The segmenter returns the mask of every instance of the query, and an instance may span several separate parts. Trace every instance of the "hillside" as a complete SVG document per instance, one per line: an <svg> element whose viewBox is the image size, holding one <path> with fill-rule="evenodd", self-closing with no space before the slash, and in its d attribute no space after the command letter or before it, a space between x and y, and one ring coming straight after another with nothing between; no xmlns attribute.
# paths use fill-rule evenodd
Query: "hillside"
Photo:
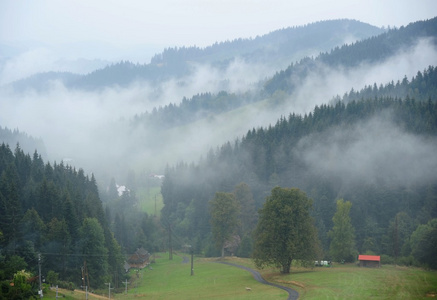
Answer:
<svg viewBox="0 0 437 300"><path fill-rule="evenodd" d="M137 81L149 81L155 83L191 75L195 72L198 65L207 65L219 69L227 69L236 59L241 60L248 64L257 64L269 66L272 71L285 67L302 57L316 55L322 52L328 51L334 47L380 34L385 30L354 20L333 20L313 23L304 26L285 28L261 36L217 43L205 48L192 47L168 48L161 53L155 55L149 64L137 64L127 61L122 61L108 66L85 75L80 75L52 72L44 74L38 74L14 83L13 85L16 90L30 89L45 90L50 82L55 79L60 81L69 88L93 90L113 86L121 86L126 87Z"/></svg>
<svg viewBox="0 0 437 300"><path fill-rule="evenodd" d="M310 80L316 75L330 77L334 70L343 70L337 73L346 73L359 68L360 65L372 65L384 62L395 56L400 52L407 52L414 47L423 39L437 36L436 28L437 18L427 21L414 23L402 28L390 30L389 32L357 42L353 44L336 47L329 52L323 53L314 58L305 58L283 70L266 80L262 92L257 91L242 93L234 93L220 92L216 94L208 93L197 94L190 98L184 97L180 104L173 103L157 108L152 111L136 115L133 122L134 126L151 126L165 128L179 126L222 113L259 101L270 99L272 103L272 108L276 106L280 107L279 111L293 106L296 97L289 98L289 95L302 89L308 80L313 86L319 84ZM424 85L422 83L424 79L430 85L435 75L424 74L425 78L418 78L410 90L405 90L405 84L408 80L404 75L403 87L398 86L391 89L387 86L385 92L379 91L379 95L389 95L395 97L404 97L408 95L418 97L422 100L435 96L435 91L427 90L431 94L425 95L418 94ZM375 81L371 89L378 88ZM365 96L369 95L368 86L364 87L368 92ZM353 89L350 98L351 100L354 93ZM333 96L328 94L324 98ZM308 109L313 108L307 104ZM394 90L388 94L388 90Z"/></svg>
<svg viewBox="0 0 437 300"><path fill-rule="evenodd" d="M0 248L2 253L0 279L4 284L4 280L10 280L16 271L25 269L34 272L38 271L38 255L41 255L43 275L47 277L50 270L61 276L65 287L70 280L75 287L83 284L77 272L82 267L86 268L90 278L91 286L96 288L102 286L106 279L120 274L120 266L123 261L120 247L110 231L103 209L94 175L90 177L81 169L77 170L67 165L45 163L36 151L32 156L24 153L18 146L13 152L6 144L0 144L0 213L2 217L0 223ZM2 285L2 294L11 299L15 292L20 292L20 286L15 290L14 285ZM29 288L21 290L28 292L22 297L27 298L34 292Z"/></svg>
<svg viewBox="0 0 437 300"><path fill-rule="evenodd" d="M331 67L348 69L365 64L369 64L380 63L402 50L406 53L410 49L418 45L420 40L431 38L431 42L436 46L437 26L437 17L430 20L412 23L407 26L391 30L380 35L356 42L352 44L334 48L329 52L323 53L315 59L306 58L295 64L292 64L284 70L279 72L265 83L265 91L271 95L279 90L291 93L304 78L308 76L310 72L324 72L325 67ZM294 81L289 79L294 77L300 80Z"/></svg>
<svg viewBox="0 0 437 300"><path fill-rule="evenodd" d="M165 205L162 211L164 218L173 222L174 229L179 236L197 241L199 250L207 246L210 227L208 219L208 202L217 191L232 192L241 182L248 183L257 208L261 207L265 197L275 185L302 188L314 201L314 215L325 254L328 255L329 241L326 233L331 228L336 199L343 198L352 202L352 221L356 231L357 250L361 253L368 251L390 255L410 255L412 245L408 244L408 238L419 224L425 224L437 216L436 198L437 180L433 171L437 163L433 154L437 146L437 108L435 90L435 68L430 66L426 71L420 72L410 81L404 79L402 83L390 84L373 89L370 96L368 87L344 96L346 103L338 102L328 105L316 106L311 113L303 115L292 113L287 117L281 117L274 126L254 128L241 138L210 151L197 165L181 163L168 169L162 188L162 193ZM397 219L402 220L403 234L394 242L391 232ZM418 96L418 101L411 98Z"/></svg>
<svg viewBox="0 0 437 300"><path fill-rule="evenodd" d="M13 130L6 128L8 127L2 128L0 125L0 143L12 146L16 146L18 143L20 147L26 153L33 153L36 151L38 151L44 159L47 155L44 143L41 138L35 138L23 132L21 132L17 129Z"/></svg>

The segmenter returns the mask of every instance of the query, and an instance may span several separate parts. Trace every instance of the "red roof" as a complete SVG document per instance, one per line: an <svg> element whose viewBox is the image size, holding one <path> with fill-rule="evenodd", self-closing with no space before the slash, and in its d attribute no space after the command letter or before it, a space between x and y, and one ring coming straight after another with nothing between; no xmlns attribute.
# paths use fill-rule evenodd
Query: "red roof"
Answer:
<svg viewBox="0 0 437 300"><path fill-rule="evenodd" d="M368 255L359 255L358 260L371 261L380 261L380 256Z"/></svg>

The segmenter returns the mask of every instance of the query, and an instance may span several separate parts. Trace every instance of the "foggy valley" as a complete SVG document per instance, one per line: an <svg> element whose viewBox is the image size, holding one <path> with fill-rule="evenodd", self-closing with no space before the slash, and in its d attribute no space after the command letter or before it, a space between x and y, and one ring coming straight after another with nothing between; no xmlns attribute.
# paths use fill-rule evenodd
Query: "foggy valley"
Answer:
<svg viewBox="0 0 437 300"><path fill-rule="evenodd" d="M341 253L343 262L355 262L358 254L382 255L386 263L437 269L435 261L428 259L436 239L424 239L436 232L437 204L437 24L436 17L395 27L381 27L349 19L325 20L213 43L202 47L192 46L139 48L139 60L113 59L108 54L92 58L55 57L49 47L25 50L0 44L4 54L0 57L0 144L0 193L2 221L0 227L0 280L8 280L15 272L13 263L34 273L37 253L45 253L44 269L56 272L61 280L79 287L83 283L76 272L87 264L94 288L104 289L106 281L132 278L122 268L131 255L142 248L154 253L192 247L190 251L199 257L235 256L253 259L258 267L261 222L277 187L300 189L311 201L310 222L315 234L310 258L298 253L292 259L312 262L316 260L339 261L333 245L336 212L350 204L351 225L354 229L352 250ZM235 206L235 226L221 243L217 242L214 203L226 200ZM97 236L98 247L86 239L96 232ZM101 261L90 259L96 251ZM75 252L88 258L86 264ZM126 186L125 192L117 192L120 186ZM21 265L10 257L20 257Z"/></svg>

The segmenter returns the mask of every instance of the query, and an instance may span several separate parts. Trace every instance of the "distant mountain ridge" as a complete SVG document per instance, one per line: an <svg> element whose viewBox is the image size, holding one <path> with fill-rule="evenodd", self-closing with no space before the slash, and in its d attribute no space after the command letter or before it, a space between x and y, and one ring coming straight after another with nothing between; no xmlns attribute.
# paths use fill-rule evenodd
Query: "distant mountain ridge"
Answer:
<svg viewBox="0 0 437 300"><path fill-rule="evenodd" d="M52 72L36 75L16 82L12 85L16 91L30 89L40 90L47 87L49 81L60 80L67 88L72 88L92 90L116 85L121 86L127 86L138 80L157 82L188 75L193 71L193 64L206 64L219 68L226 68L236 58L242 59L248 63L263 63L273 66L278 69L284 68L293 62L305 56L317 55L322 52L326 52L335 47L383 33L383 29L355 20L342 19L316 22L303 26L282 29L251 39L238 39L231 41L216 43L203 49L196 47L167 48L161 53L154 56L149 64L134 64L128 61L123 61L95 71L85 75L80 75Z"/></svg>
<svg viewBox="0 0 437 300"><path fill-rule="evenodd" d="M414 22L405 27L403 26L398 29L393 29L380 35L363 40L350 45L345 45L341 47L337 47L328 52L323 53L314 59L310 58L306 58L295 64L292 64L286 69L276 73L265 85L265 90L269 95L279 90L286 91L288 94L292 92L297 82L288 79L292 77L301 78L306 76L309 70L316 71L325 65L331 67L342 67L347 68L356 67L364 63L377 63L395 54L402 49L406 50L416 45L419 40L423 38L433 38L433 43L437 45L437 17L429 20Z"/></svg>
<svg viewBox="0 0 437 300"><path fill-rule="evenodd" d="M214 44L204 48L193 47L171 48L166 49L161 53L154 56L151 60L151 64L170 64L176 61L189 61L203 63L224 63L236 57L240 57L250 62L260 62L260 60L267 60L274 63L287 61L289 63L304 56L312 56L309 53L319 54L321 52L328 51L336 46L377 35L384 32L384 30L368 24L354 20L344 19L338 20L320 21L302 26L292 27L277 30L264 35L246 39L241 38Z"/></svg>
<svg viewBox="0 0 437 300"><path fill-rule="evenodd" d="M240 94L221 92L216 94L206 93L196 95L188 99L184 97L179 105L171 103L148 112L140 113L135 116L133 121L134 125L154 126L163 129L193 122L206 117L215 115L235 109L242 106L269 98L276 98L280 101L286 101L288 95L294 91L309 74L317 73L325 65L336 67L340 66L350 68L368 62L381 61L393 55L404 47L411 47L422 37L437 37L437 18L427 21L420 21L398 29L391 30L376 37L372 37L352 44L334 48L332 51L323 53L315 58L306 57L296 64L292 64L284 70L278 72L265 82L263 92ZM431 83L435 76L435 67L429 67L423 74L419 72L417 77L412 80L411 85L416 87L411 90L407 89L408 79L404 78L402 84L387 83L386 91L378 90L378 86L371 87L369 92L369 87L365 87L367 94L374 98L373 92L393 97L413 97L417 100L427 100L431 97L434 101L437 93L434 89L430 89ZM352 91L347 100L358 100ZM327 99L335 95L327 95ZM405 75L400 74L398 79Z"/></svg>

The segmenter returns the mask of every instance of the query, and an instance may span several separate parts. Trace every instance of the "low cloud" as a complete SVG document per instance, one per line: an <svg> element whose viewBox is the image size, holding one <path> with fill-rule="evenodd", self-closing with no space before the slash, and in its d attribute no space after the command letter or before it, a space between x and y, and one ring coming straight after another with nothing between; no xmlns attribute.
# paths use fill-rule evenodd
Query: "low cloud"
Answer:
<svg viewBox="0 0 437 300"><path fill-rule="evenodd" d="M422 71L431 65L436 67L437 63L437 47L434 39L420 39L416 45L408 49L403 49L392 57L381 63L371 64L364 62L358 67L352 69L336 68L321 65L306 78L301 83L287 100L287 103L284 109L298 113L307 113L312 111L316 105L323 104L336 95L343 96L345 92L349 92L353 87L355 91L362 89L366 85L381 84L385 84L392 81L402 80L405 75L409 79L416 75L418 71Z"/></svg>
<svg viewBox="0 0 437 300"><path fill-rule="evenodd" d="M131 127L130 120L136 115L170 103L179 103L183 97L191 98L195 94L206 92L216 93L222 89L237 93L256 88L257 82L273 73L269 66L250 64L241 59L236 59L226 68L220 69L205 65L197 65L193 74L188 77L169 80L153 86L146 82L136 82L127 88L111 87L97 92L66 89L60 82L53 82L50 90L44 93L30 91L18 94L6 89L0 90L0 125L18 129L36 137L44 140L50 161L59 161L67 157L73 159L72 164L84 168L89 172L116 174L128 169L161 171L167 163L172 164L182 160L188 162L195 161L209 149L238 138L254 127L273 125L281 115L286 116L290 113L303 113L311 111L316 104L325 103L337 94L341 95L352 87L359 89L366 84L385 83L394 79L401 79L405 75L410 77L430 65L437 65L437 52L432 41L423 40L411 50L405 51L383 63L376 65L363 65L354 70L330 69L325 67L309 76L287 101L285 106L276 109L269 99L235 111L201 120L193 124L164 131L160 128ZM301 157L311 166L317 167L317 162L326 171L333 170L340 174L357 173L362 172L369 181L378 173L375 167L386 157L378 154L392 151L396 154L388 157L393 160L390 165L398 168L387 168L385 177L395 181L403 181L401 174L407 171L411 174L418 173L417 180L424 179L428 173L419 170L427 157L432 162L429 151L435 144L424 141L417 137L404 133L389 123L376 125L374 121L344 132L333 132L335 142L326 141L325 146L312 139L302 141L300 147L309 153ZM46 52L30 54L26 60L31 67L16 72L20 75L40 67L33 59L39 55L48 56ZM359 136L363 137L342 147L340 142L342 138ZM405 164L401 157L416 161L415 168ZM367 136L366 131L360 132L361 128L374 129L374 134ZM345 161L351 163L363 162L353 168L349 168ZM9 74L13 74L13 64L7 66ZM385 128L383 137L375 128Z"/></svg>
<svg viewBox="0 0 437 300"><path fill-rule="evenodd" d="M299 143L295 152L310 169L312 173L323 174L331 178L340 178L343 184L350 186L379 183L384 183L388 185L404 185L425 184L437 181L437 158L435 154L437 147L437 139L412 134L405 131L393 122L389 110L350 127L333 128L319 134L312 135L302 139Z"/></svg>

